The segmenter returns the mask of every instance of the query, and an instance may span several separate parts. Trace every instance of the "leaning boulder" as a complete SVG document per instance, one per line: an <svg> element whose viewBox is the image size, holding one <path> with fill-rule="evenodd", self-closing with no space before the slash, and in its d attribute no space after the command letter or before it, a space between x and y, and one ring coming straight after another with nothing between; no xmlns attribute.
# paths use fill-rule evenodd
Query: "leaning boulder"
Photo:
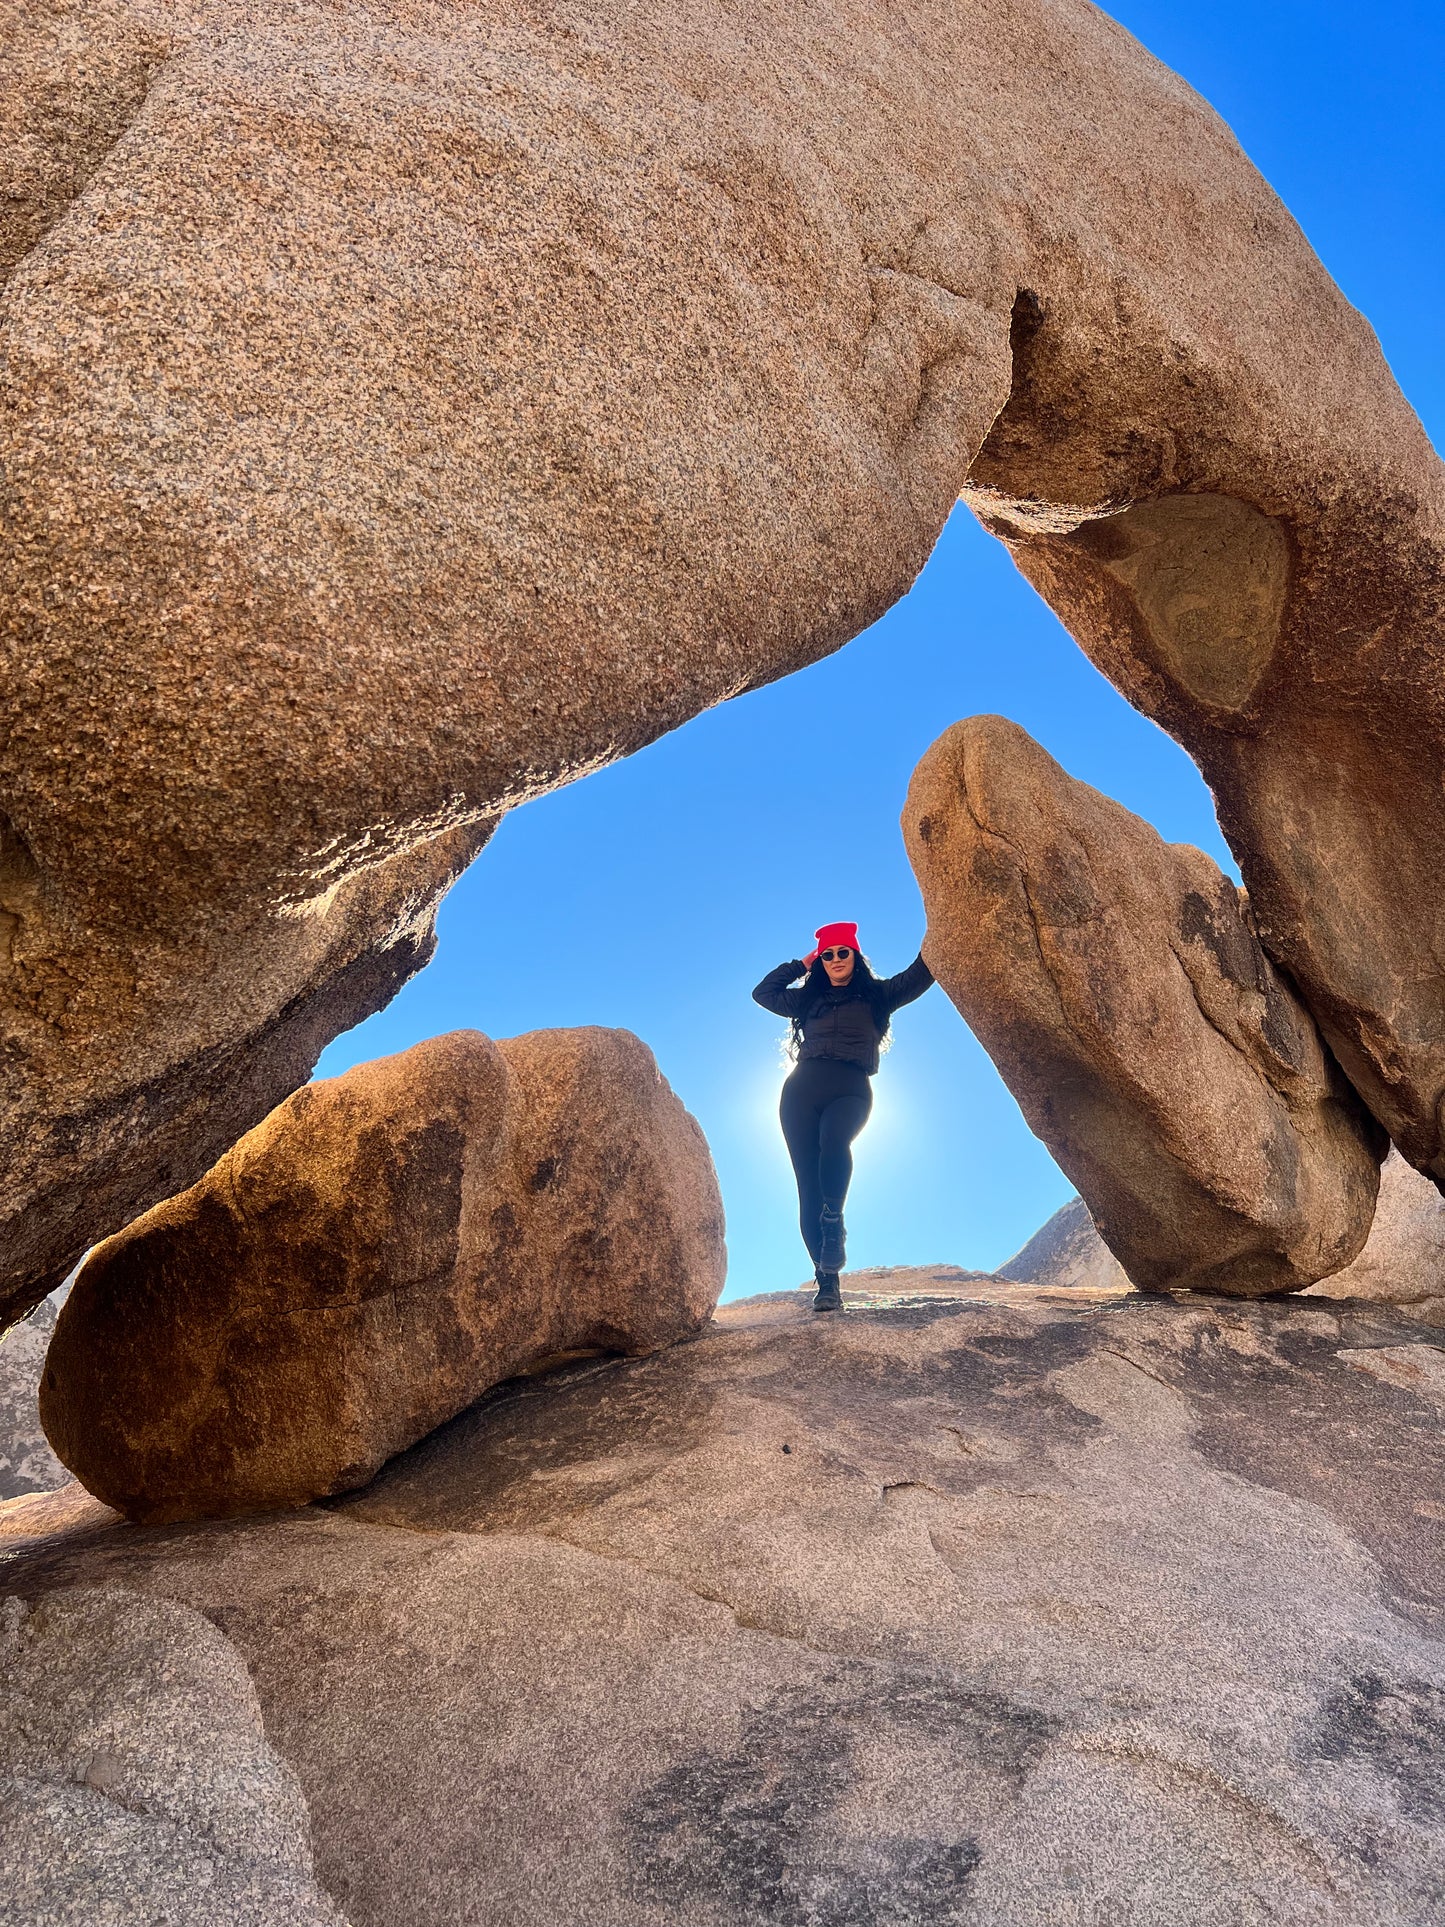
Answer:
<svg viewBox="0 0 1445 1927"><path fill-rule="evenodd" d="M256 1692L241 1654L205 1615L185 1605L111 1586L54 1591L31 1606L17 1596L0 1601L0 1883L7 1927L122 1927L343 1927L342 1917L314 1879L308 1808L295 1772L269 1744Z"/></svg>
<svg viewBox="0 0 1445 1927"><path fill-rule="evenodd" d="M41 1416L58 1455L94 1494L133 1518L155 1522L288 1505L362 1485L385 1461L505 1379L570 1352L648 1353L700 1329L716 1304L726 1270L721 1202L707 1144L642 1043L628 1032L584 1026L494 1042L475 1032L454 1032L299 1091L238 1143L201 1182L100 1246L86 1264L61 1315L41 1388Z"/></svg>
<svg viewBox="0 0 1445 1927"><path fill-rule="evenodd" d="M1201 851L1165 842L1123 807L1069 777L1021 728L999 717L959 722L934 744L915 771L904 814L904 830L929 916L924 956L995 1062L1030 1124L1077 1186L1101 1234L1141 1289L1207 1289L1246 1297L1304 1288L1348 1263L1366 1241L1385 1143L1322 1043L1315 1024L1257 942L1244 896Z"/></svg>

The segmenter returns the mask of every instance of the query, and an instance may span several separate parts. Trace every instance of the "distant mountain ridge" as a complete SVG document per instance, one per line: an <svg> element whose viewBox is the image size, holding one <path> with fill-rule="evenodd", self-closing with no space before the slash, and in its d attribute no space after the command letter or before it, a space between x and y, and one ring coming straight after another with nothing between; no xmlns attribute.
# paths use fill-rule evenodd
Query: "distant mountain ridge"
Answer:
<svg viewBox="0 0 1445 1927"><path fill-rule="evenodd" d="M1006 1282L1056 1287L1090 1286L1123 1290L1131 1288L1125 1272L1099 1235L1083 1198L1075 1196L1055 1213L995 1275Z"/></svg>

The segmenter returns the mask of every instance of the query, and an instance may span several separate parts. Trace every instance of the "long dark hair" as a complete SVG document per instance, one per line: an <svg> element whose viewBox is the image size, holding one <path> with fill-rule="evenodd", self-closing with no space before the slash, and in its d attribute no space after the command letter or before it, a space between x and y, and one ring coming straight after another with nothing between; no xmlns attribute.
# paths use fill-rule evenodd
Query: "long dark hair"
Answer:
<svg viewBox="0 0 1445 1927"><path fill-rule="evenodd" d="M790 1020L790 1034L785 1043L786 1056L796 1062L802 1042L804 1025L832 986L820 956L814 960L803 986L800 1013ZM880 985L861 951L854 953L854 970L844 989L870 1003L879 1038L880 1051L887 1048L892 1013L880 1002Z"/></svg>

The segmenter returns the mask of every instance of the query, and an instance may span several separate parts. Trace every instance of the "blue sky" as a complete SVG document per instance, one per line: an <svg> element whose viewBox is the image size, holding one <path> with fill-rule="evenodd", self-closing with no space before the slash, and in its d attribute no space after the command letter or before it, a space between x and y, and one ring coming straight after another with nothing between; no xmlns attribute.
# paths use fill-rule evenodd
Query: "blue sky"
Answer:
<svg viewBox="0 0 1445 1927"><path fill-rule="evenodd" d="M705 714L631 758L514 812L441 909L437 957L386 1009L327 1048L319 1077L459 1026L504 1036L539 1027L592 1023L625 1026L642 1036L710 1139L728 1212L729 1296L793 1285L809 1271L796 1231L793 1180L776 1122L781 1024L751 1004L750 987L773 963L802 953L817 922L854 917L877 970L899 970L916 954L924 917L896 824L912 767L931 741L959 716L993 710L1016 719L1071 771L1147 818L1169 839L1194 842L1228 864L1207 790L1186 754L1130 708L1092 668L997 545L957 510L913 591L878 624L828 661ZM1440 447L1445 423L1445 182L1436 152L1445 114L1445 9L1386 1L1372 6L1143 0L1112 13L1214 104L1294 214L1345 293L1372 321L1401 384ZM850 1264L1001 1264L1071 1192L941 990L899 1014L862 1139L848 1212Z"/></svg>

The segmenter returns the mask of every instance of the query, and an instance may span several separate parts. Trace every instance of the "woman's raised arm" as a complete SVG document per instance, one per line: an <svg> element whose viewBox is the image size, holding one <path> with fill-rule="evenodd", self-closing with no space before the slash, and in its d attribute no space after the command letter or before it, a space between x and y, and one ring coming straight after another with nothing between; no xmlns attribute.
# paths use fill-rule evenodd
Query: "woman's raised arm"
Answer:
<svg viewBox="0 0 1445 1927"><path fill-rule="evenodd" d="M803 959L783 963L768 973L752 992L753 1000L765 1009L777 1015L791 1018L799 1013L801 992L789 989L789 985L805 974L809 966Z"/></svg>
<svg viewBox="0 0 1445 1927"><path fill-rule="evenodd" d="M924 960L921 953L904 971L880 981L881 996L890 1012L919 998L935 981L933 974Z"/></svg>

